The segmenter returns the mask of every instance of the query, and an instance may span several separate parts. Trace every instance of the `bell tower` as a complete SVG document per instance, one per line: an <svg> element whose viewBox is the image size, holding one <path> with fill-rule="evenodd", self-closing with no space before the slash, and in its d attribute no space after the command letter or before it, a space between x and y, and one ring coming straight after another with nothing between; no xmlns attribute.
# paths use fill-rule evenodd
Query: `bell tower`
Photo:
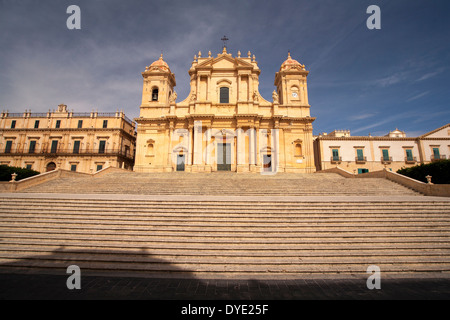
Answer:
<svg viewBox="0 0 450 320"><path fill-rule="evenodd" d="M309 109L307 86L307 77L309 73L305 68L305 65L300 64L299 62L291 58L290 52L288 53L288 57L286 61L284 61L280 68L279 72L276 73L275 78L275 83L280 105L287 107L291 106L300 107L305 107Z"/></svg>
<svg viewBox="0 0 450 320"><path fill-rule="evenodd" d="M154 62L149 66L144 69L146 70L142 73L143 79L143 89L141 111L143 107L169 107L170 96L174 93L173 89L176 85L175 77L168 65L163 59L163 55L161 54L160 58Z"/></svg>

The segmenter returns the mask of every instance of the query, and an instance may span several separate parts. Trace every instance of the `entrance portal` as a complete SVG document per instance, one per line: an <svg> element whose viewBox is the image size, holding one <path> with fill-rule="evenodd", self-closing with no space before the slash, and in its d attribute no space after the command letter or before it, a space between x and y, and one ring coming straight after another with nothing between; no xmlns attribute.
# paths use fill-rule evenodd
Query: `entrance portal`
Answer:
<svg viewBox="0 0 450 320"><path fill-rule="evenodd" d="M220 171L231 171L231 144L229 143L218 143L217 146L217 170Z"/></svg>
<svg viewBox="0 0 450 320"><path fill-rule="evenodd" d="M177 157L177 169L175 170L180 171L185 171L185 154L179 154Z"/></svg>
<svg viewBox="0 0 450 320"><path fill-rule="evenodd" d="M263 164L264 172L272 172L272 158L271 154L266 154L264 155L263 156Z"/></svg>

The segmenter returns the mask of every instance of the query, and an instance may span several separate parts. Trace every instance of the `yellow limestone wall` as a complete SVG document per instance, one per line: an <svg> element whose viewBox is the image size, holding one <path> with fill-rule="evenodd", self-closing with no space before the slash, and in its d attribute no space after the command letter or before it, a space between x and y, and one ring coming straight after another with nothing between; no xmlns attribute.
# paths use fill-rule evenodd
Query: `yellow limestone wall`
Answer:
<svg viewBox="0 0 450 320"><path fill-rule="evenodd" d="M255 57L249 52L244 58L239 51L237 57L233 57L225 49L214 58L209 51L208 57L195 56L189 71L190 79L190 92L187 98L180 102L176 102L175 77L162 56L143 71L143 90L140 117L136 119L137 129L136 156L134 170L140 172L169 172L176 171L181 157L184 161L183 171L196 172L209 172L224 169L221 164L223 158L228 166L227 170L241 172L263 172L269 174L277 172L301 172L306 173L315 172L312 130L312 124L315 119L310 117L306 80L308 73L303 66L289 56L275 76L275 89L270 103L259 94L259 78L260 72ZM221 90L228 90L228 101L220 101ZM223 144L227 144L229 157L222 157ZM156 89L158 93L157 100L153 95Z"/></svg>

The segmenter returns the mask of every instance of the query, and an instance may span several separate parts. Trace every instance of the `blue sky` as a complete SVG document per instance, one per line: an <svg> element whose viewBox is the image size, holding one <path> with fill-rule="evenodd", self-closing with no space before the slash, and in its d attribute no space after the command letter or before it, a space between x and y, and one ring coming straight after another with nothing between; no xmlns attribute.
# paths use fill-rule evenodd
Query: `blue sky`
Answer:
<svg viewBox="0 0 450 320"><path fill-rule="evenodd" d="M228 52L237 55L237 51L254 53L262 72L260 78L260 94L271 102L275 74L289 52L310 71L308 82L311 114L318 119L314 122L314 134L341 129L350 129L353 135L383 135L396 128L406 131L408 136L417 136L449 123L450 117L449 99L450 95L450 0L397 0L383 1L347 0L343 1L319 0L265 0L127 1L103 0L78 1L48 0L35 1L19 0L0 0L0 109L18 113L30 108L34 112L45 112L61 103L78 112L96 110L107 112L123 109L130 118L138 117L142 86L141 72L163 53L177 81L178 102L183 100L189 93L189 71L194 55L201 51L205 56L209 50L216 56L221 51L223 34L228 37ZM367 15L366 10L369 5L378 5L381 9L381 30L369 30L366 26ZM67 7L74 4L81 8L81 30L67 30Z"/></svg>

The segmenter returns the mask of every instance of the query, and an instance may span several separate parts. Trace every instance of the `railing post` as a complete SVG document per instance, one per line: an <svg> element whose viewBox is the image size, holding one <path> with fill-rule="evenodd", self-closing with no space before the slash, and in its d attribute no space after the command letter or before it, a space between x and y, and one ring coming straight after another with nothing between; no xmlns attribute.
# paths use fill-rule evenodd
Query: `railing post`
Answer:
<svg viewBox="0 0 450 320"><path fill-rule="evenodd" d="M431 185L433 184L431 180L432 178L432 176L428 175L426 176L427 182L430 186Z"/></svg>
<svg viewBox="0 0 450 320"><path fill-rule="evenodd" d="M16 182L16 178L18 174L14 173L12 175L11 173L12 179L10 182Z"/></svg>

